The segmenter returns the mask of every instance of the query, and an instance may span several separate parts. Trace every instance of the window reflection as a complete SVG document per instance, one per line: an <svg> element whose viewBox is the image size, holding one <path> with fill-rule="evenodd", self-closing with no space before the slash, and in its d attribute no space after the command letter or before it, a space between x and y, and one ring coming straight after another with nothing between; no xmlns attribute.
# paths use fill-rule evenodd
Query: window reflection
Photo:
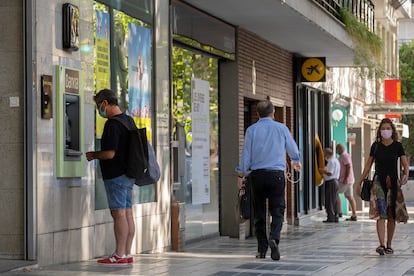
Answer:
<svg viewBox="0 0 414 276"><path fill-rule="evenodd" d="M94 26L95 48L94 71L95 87L96 91L106 88L111 88L118 93L118 102L122 111L132 116L138 127L147 129L148 138L152 140L152 116L153 94L151 82L152 78L152 25L130 15L134 14L134 8L125 2L121 9L127 9L128 14L98 2L94 2ZM95 209L103 209L107 208L106 196L102 178L100 171L99 162L96 162L95 175L96 184L95 193ZM134 186L133 203L155 202L155 184L140 187ZM100 150L100 140L105 122L96 111L95 121L96 135L95 144L96 150ZM139 5L146 5L148 1L141 1ZM140 14L146 18L148 14L144 12ZM141 77L136 78L137 74Z"/></svg>
<svg viewBox="0 0 414 276"><path fill-rule="evenodd" d="M173 173L175 181L174 186L174 200L185 202L186 222L185 234L186 240L189 240L216 233L218 233L218 174L219 176L218 132L218 60L214 58L185 49L173 46L173 103L172 107L174 131L174 140L176 140L177 147L174 153L174 168ZM194 99L192 99L192 82L195 78L203 81L207 81L209 86L208 92L209 96L208 102L209 130L206 144L208 148L209 162L210 175L209 184L209 197L206 203L198 204L194 201L195 197L199 200L197 187L192 174L195 170L195 166L200 167L200 164L194 162L202 162L198 156L194 156L193 139L196 124L193 120L194 113L192 114Z"/></svg>

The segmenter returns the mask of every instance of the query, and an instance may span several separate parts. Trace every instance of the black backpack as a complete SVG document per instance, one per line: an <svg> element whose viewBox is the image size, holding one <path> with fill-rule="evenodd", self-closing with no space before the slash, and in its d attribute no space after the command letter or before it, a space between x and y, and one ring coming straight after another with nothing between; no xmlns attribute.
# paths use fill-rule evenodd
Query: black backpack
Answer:
<svg viewBox="0 0 414 276"><path fill-rule="evenodd" d="M146 132L146 128L142 128L138 129L135 124L129 123L129 127L125 121L118 117L113 117L113 119L119 122L128 129L129 133L129 142L127 156L127 162L126 175L131 178L135 178L135 185L142 186L155 183L159 180L160 176L160 169L155 156L155 153L150 143L148 143Z"/></svg>

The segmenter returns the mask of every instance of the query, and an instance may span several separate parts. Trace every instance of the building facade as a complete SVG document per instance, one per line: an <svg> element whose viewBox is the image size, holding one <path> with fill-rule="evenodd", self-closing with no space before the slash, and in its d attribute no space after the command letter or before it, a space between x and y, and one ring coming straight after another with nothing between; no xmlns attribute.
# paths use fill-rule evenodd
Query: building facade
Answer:
<svg viewBox="0 0 414 276"><path fill-rule="evenodd" d="M155 146L162 169L162 177L159 183L135 190L134 205L137 234L134 244L134 252L163 250L170 245L170 213L169 170L169 106L163 101L169 97L169 18L169 5L164 1L140 1L140 6L132 5L127 1L121 1L114 6L110 1L70 1L71 6L62 1L10 1L2 4L3 24L10 24L10 28L4 28L3 35L11 39L1 47L3 62L2 84L7 92L2 97L3 106L1 111L7 118L0 143L3 149L1 190L4 205L0 212L5 225L0 234L0 256L6 258L37 260L40 265L70 262L89 259L110 253L114 244L112 219L105 204L106 200L97 162L86 162L84 153L99 146L99 133L102 123L96 120L96 109L93 99L96 88L111 87L120 93L120 99L124 98L125 78L133 80L132 72L136 72L138 67L129 60L130 69L119 68L127 64L127 44L119 42L127 36L120 34L124 31L135 35L134 39L146 38L137 50L130 47L129 55L145 53L144 76L152 79L143 86L153 85L147 101L156 112L149 114L142 108L136 116L137 124L142 124L151 130L151 141ZM134 98L129 97L129 109L123 106L124 110L132 110L132 106L140 107ZM132 73L126 76L122 72Z"/></svg>
<svg viewBox="0 0 414 276"><path fill-rule="evenodd" d="M0 187L3 207L0 211L5 226L0 232L0 257L6 258L36 260L43 265L87 260L112 253L114 244L112 219L108 210L98 163L85 161L84 152L99 148L104 121L98 116L92 96L101 89L109 87L118 93L121 109L133 116L137 126L147 128L148 137L154 146L161 169L161 181L152 185L134 188L134 216L137 228L133 248L134 253L163 251L172 248L172 227L178 226L179 240L183 242L219 235L239 237L239 226L234 210L237 192L237 176L235 172L243 144L245 129L257 120L255 109L258 100L269 98L275 106L275 119L287 125L298 143L302 156L303 172L288 181L286 223L296 224L304 215L323 209L323 189L316 185L315 137L319 137L323 146L331 146L332 134L331 106L337 92L329 85L335 77L335 68L353 66L352 43L339 14L341 7L364 7L370 16L359 17L367 21L375 9L371 1L349 1L340 5L334 1L275 1L268 3L245 0L222 0L218 6L214 2L197 0L93 1L66 1L11 1L0 5L1 23L11 27L1 29L7 43L0 44L0 56L3 60L0 84L5 92L0 98L0 110L4 118L0 143L2 150ZM311 57L326 57L326 84L320 85L299 80L301 60ZM176 202L181 206L178 218L171 215ZM353 12L360 15L361 8ZM344 78L342 83L352 82Z"/></svg>

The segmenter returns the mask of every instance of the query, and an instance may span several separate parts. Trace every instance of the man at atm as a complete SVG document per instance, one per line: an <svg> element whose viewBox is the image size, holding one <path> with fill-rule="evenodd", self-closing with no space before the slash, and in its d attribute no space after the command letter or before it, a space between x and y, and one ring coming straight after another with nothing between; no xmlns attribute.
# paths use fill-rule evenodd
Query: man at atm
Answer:
<svg viewBox="0 0 414 276"><path fill-rule="evenodd" d="M105 124L101 140L101 150L88 152L85 154L88 161L96 159L99 160L111 215L114 221L114 230L116 246L115 251L112 255L98 260L98 263L105 264L126 264L134 262L131 253L131 247L135 232L132 207L132 196L135 179L126 176L126 167L128 138L129 136L128 130L120 121L110 119L117 117L128 125L134 124L133 118L122 112L118 104L118 99L115 93L109 89L103 89L96 94L94 98L99 114L104 118L108 118Z"/></svg>

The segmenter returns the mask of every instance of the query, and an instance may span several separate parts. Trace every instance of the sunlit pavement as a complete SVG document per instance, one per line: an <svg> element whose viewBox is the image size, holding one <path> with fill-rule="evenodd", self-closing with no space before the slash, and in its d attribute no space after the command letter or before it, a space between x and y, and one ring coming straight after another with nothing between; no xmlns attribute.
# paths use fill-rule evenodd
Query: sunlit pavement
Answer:
<svg viewBox="0 0 414 276"><path fill-rule="evenodd" d="M284 226L280 247L281 257L280 261L270 260L270 250L265 259L255 259L256 249L256 241L253 237L245 240L231 239L227 237L219 237L186 245L185 252L170 252L158 254L140 254L135 256L134 264L126 266L108 266L96 264L96 260L69 264L44 267L30 266L7 272L1 275L137 275L233 275L373 275L414 275L414 255L412 251L414 247L414 207L408 207L412 220L407 223L397 225L393 243L394 255L379 256L375 251L378 244L374 221L368 219L366 215L358 214L358 222L345 221L346 216L337 223L321 223L325 218L325 213L321 212L310 215L302 221L300 226Z"/></svg>

